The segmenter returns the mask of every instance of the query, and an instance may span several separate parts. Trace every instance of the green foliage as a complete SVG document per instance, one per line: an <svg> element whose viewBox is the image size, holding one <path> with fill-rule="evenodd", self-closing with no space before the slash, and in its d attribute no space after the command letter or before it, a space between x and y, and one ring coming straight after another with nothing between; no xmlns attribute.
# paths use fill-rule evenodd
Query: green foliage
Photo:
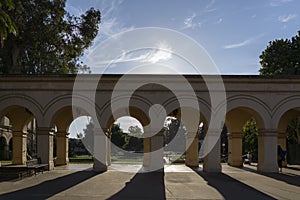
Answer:
<svg viewBox="0 0 300 200"><path fill-rule="evenodd" d="M113 124L112 128L111 129L111 141L112 143L120 148L124 149L128 143L126 140L126 138L125 134L124 134L122 129L121 129L119 124Z"/></svg>
<svg viewBox="0 0 300 200"><path fill-rule="evenodd" d="M143 138L141 137L143 133L142 132L141 128L140 128L137 126L130 126L128 129L129 133L127 137L127 144L125 148L126 150L131 151L139 151L137 152L143 151Z"/></svg>
<svg viewBox="0 0 300 200"><path fill-rule="evenodd" d="M84 14L79 17L74 16L69 14L65 9L66 0L42 0L38 1L26 0L15 0L15 9L3 9L11 18L18 28L19 31L17 36L9 34L2 49L0 49L0 56L1 60L0 67L0 73L45 74L56 74L77 73L81 70L89 69L78 60L82 56L84 52L92 43L98 32L98 28L100 21L100 11L91 8Z"/></svg>
<svg viewBox="0 0 300 200"><path fill-rule="evenodd" d="M295 118L297 119L293 119L289 124L287 128L287 139L288 143L293 144L300 144L300 118Z"/></svg>
<svg viewBox="0 0 300 200"><path fill-rule="evenodd" d="M273 41L269 43L268 47L264 50L260 56L262 68L259 71L261 75L300 75L300 31L298 31L298 35L295 36L290 39L283 40L283 39ZM299 119L294 119L296 120L291 121L287 129L287 141L292 144L296 143L300 144L300 125Z"/></svg>
<svg viewBox="0 0 300 200"><path fill-rule="evenodd" d="M183 124L181 121L175 118L168 118L169 123L167 123L167 128L165 132L164 133L164 143L167 147L166 146L166 150L170 150L169 149L167 145L172 141L175 136L179 137L176 149L185 149L185 141L186 143L185 136L186 130Z"/></svg>
<svg viewBox="0 0 300 200"><path fill-rule="evenodd" d="M82 139L83 144L84 144L86 149L92 154L94 153L94 125L92 121L90 121L90 123L86 125L86 129L83 130L84 134L83 133L84 137Z"/></svg>
<svg viewBox="0 0 300 200"><path fill-rule="evenodd" d="M256 126L256 122L254 118L250 118L245 124L243 127L243 146L244 152L246 152L257 153L258 149L258 130Z"/></svg>
<svg viewBox="0 0 300 200"><path fill-rule="evenodd" d="M260 62L262 66L259 71L261 75L300 75L300 30L298 34L290 39L282 39L269 42L269 44L265 50L264 50L260 56Z"/></svg>
<svg viewBox="0 0 300 200"><path fill-rule="evenodd" d="M128 128L129 134L130 136L141 137L143 133L142 134L142 130L139 126L135 125L137 126L131 126Z"/></svg>
<svg viewBox="0 0 300 200"><path fill-rule="evenodd" d="M4 41L10 33L14 34L15 35L17 34L17 30L16 26L13 22L7 11L12 11L14 8L14 4L12 0L1 0L0 5L0 43L3 48L4 42Z"/></svg>

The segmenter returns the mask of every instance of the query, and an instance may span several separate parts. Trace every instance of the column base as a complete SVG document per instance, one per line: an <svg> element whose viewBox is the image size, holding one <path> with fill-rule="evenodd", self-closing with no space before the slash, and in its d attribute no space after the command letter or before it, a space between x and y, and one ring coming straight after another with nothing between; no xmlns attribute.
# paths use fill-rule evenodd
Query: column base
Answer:
<svg viewBox="0 0 300 200"><path fill-rule="evenodd" d="M243 161L242 160L240 161L234 161L228 162L228 164L229 166L242 168L243 166Z"/></svg>
<svg viewBox="0 0 300 200"><path fill-rule="evenodd" d="M164 172L164 167L157 169L157 167L145 166L143 166L141 170L140 171L140 172L145 173L159 172L160 173Z"/></svg>
<svg viewBox="0 0 300 200"><path fill-rule="evenodd" d="M196 168L199 167L199 163L197 162L198 163L192 162L186 162L185 165L192 168Z"/></svg>
<svg viewBox="0 0 300 200"><path fill-rule="evenodd" d="M105 172L109 169L108 168L107 165L105 165L99 161L98 160L94 160L93 169L93 171L98 173Z"/></svg>
<svg viewBox="0 0 300 200"><path fill-rule="evenodd" d="M257 170L257 171L261 172L270 173L278 173L279 171L279 167L278 169L277 164L275 167L271 166L266 167L258 165Z"/></svg>
<svg viewBox="0 0 300 200"><path fill-rule="evenodd" d="M69 159L57 158L55 162L56 167L57 166L66 165L69 163Z"/></svg>
<svg viewBox="0 0 300 200"><path fill-rule="evenodd" d="M50 171L54 169L54 163L55 162L51 161L50 160L48 170Z"/></svg>

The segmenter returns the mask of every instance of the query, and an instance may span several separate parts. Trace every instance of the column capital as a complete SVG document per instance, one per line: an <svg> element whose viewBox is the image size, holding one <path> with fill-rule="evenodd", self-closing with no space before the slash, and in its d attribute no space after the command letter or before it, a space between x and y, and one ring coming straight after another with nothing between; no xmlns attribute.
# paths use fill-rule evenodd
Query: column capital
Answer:
<svg viewBox="0 0 300 200"><path fill-rule="evenodd" d="M262 136L267 137L277 137L278 135L278 131L275 129L259 129L258 132L258 137Z"/></svg>
<svg viewBox="0 0 300 200"><path fill-rule="evenodd" d="M46 135L53 136L54 135L54 131L53 128L47 127L37 127L36 130L36 134L39 135Z"/></svg>
<svg viewBox="0 0 300 200"><path fill-rule="evenodd" d="M56 137L64 137L68 138L68 137L70 133L66 132L56 132Z"/></svg>
<svg viewBox="0 0 300 200"><path fill-rule="evenodd" d="M95 128L94 126L93 131L94 136L105 136L109 138L109 129L105 128Z"/></svg>
<svg viewBox="0 0 300 200"><path fill-rule="evenodd" d="M243 137L243 133L241 132L230 132L232 133L228 133L228 137L231 138L242 138Z"/></svg>
<svg viewBox="0 0 300 200"><path fill-rule="evenodd" d="M14 137L27 137L27 134L22 131L14 131L12 132L13 136Z"/></svg>

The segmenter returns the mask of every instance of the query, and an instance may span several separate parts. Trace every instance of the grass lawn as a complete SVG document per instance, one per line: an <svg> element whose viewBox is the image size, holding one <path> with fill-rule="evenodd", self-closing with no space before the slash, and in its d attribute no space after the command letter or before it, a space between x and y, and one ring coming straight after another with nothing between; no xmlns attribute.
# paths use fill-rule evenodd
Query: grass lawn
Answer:
<svg viewBox="0 0 300 200"><path fill-rule="evenodd" d="M88 155L80 155L82 156L69 157L69 162L71 163L78 164L82 164L93 163L93 157Z"/></svg>
<svg viewBox="0 0 300 200"><path fill-rule="evenodd" d="M124 164L127 163L133 163L131 164L137 163L141 163L143 162L143 158L141 157L131 158L119 156L111 156L111 162L116 163Z"/></svg>
<svg viewBox="0 0 300 200"><path fill-rule="evenodd" d="M12 164L12 161L10 160L1 160L0 163L1 161L1 165L8 165Z"/></svg>

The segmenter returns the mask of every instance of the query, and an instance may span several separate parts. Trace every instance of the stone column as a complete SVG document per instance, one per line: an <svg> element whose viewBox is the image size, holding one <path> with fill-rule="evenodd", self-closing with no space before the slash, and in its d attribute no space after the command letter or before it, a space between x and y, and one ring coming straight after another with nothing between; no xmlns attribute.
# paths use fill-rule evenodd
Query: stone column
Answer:
<svg viewBox="0 0 300 200"><path fill-rule="evenodd" d="M49 170L50 170L54 169L53 154L53 133L49 127L37 127L36 131L37 141L37 153L38 157L42 160L40 161L45 164L49 164Z"/></svg>
<svg viewBox="0 0 300 200"><path fill-rule="evenodd" d="M277 159L277 131L275 130L261 130L259 131L258 140L258 171L265 172L278 172Z"/></svg>
<svg viewBox="0 0 300 200"><path fill-rule="evenodd" d="M21 131L13 131L13 153L12 164L22 165L26 164L27 144L27 135Z"/></svg>
<svg viewBox="0 0 300 200"><path fill-rule="evenodd" d="M94 128L93 135L94 133L94 147L93 145L94 152L93 150L94 162L93 167L94 171L98 172L102 172L107 171L107 165L108 167L107 159L108 139L107 135L106 134L106 129L101 130L100 128Z"/></svg>
<svg viewBox="0 0 300 200"><path fill-rule="evenodd" d="M186 135L186 156L185 165L191 167L199 167L198 149L199 142L198 139L198 134L196 133L191 132L187 132Z"/></svg>
<svg viewBox="0 0 300 200"><path fill-rule="evenodd" d="M8 160L9 158L9 144L6 143L4 147L4 158Z"/></svg>
<svg viewBox="0 0 300 200"><path fill-rule="evenodd" d="M222 131L218 130L210 130L212 131L208 134L206 134L205 139L203 144L204 146L204 150L205 154L208 154L204 157L203 170L205 172L212 172L217 173L221 172L221 159L220 132Z"/></svg>
<svg viewBox="0 0 300 200"><path fill-rule="evenodd" d="M111 133L109 129L108 129L106 133L107 133L107 154L106 152L107 158L107 165L110 166L111 164Z"/></svg>
<svg viewBox="0 0 300 200"><path fill-rule="evenodd" d="M59 165L67 165L69 161L68 154L68 136L69 134L65 132L57 132L56 135L56 163L54 164Z"/></svg>
<svg viewBox="0 0 300 200"><path fill-rule="evenodd" d="M164 138L163 134L165 130L166 129L162 129L156 134L150 138L150 140L144 139L146 140L144 144L148 142L151 144L147 146L149 149L148 150L146 146L147 151L150 150L149 152L145 153L144 152L144 156L143 169L146 171L163 171L164 169L163 155L164 151Z"/></svg>
<svg viewBox="0 0 300 200"><path fill-rule="evenodd" d="M242 151L242 138L243 134L240 132L234 132L228 134L228 165L235 167L241 167L243 166Z"/></svg>
<svg viewBox="0 0 300 200"><path fill-rule="evenodd" d="M286 144L286 140L287 134L284 132L279 132L278 135L278 145L280 145L283 150L286 151L287 149ZM287 158L286 160L282 162L283 167L286 167L287 165Z"/></svg>
<svg viewBox="0 0 300 200"><path fill-rule="evenodd" d="M145 132L144 131L145 138L143 140L144 151L143 158L143 168L147 169L150 165L150 160L151 144L151 138L146 136L150 135L148 134Z"/></svg>

